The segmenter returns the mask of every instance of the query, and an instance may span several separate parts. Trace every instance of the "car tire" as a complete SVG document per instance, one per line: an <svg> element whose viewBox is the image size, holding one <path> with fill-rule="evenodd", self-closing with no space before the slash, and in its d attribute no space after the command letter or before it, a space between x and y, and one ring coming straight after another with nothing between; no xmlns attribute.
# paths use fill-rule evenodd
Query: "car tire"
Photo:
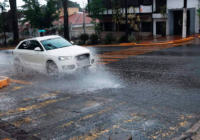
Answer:
<svg viewBox="0 0 200 140"><path fill-rule="evenodd" d="M59 71L57 66L55 62L53 61L48 61L46 66L47 72L49 76L55 77L59 76Z"/></svg>

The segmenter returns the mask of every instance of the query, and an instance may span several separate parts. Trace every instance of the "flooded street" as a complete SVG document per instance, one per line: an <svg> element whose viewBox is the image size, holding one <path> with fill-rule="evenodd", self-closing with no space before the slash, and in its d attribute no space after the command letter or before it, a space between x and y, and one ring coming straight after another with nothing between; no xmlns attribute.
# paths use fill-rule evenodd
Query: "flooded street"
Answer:
<svg viewBox="0 0 200 140"><path fill-rule="evenodd" d="M80 70L70 74L63 75L59 77L50 77L44 74L30 71L24 75L16 73L13 67L12 56L12 50L4 50L0 51L0 76L8 76L11 80L11 84L7 87L0 89L0 129L11 129L2 126L1 123L8 123L15 129L9 132L14 134L14 130L24 130L18 132L26 138L31 136L33 139L50 140L48 139L57 140L91 140L93 139L106 140L114 133L130 133L135 140L145 140L158 139L167 140L175 137L188 130L200 117L200 47L196 44L190 45L172 46L132 47L88 47L95 56L95 65L91 67L89 73Z"/></svg>

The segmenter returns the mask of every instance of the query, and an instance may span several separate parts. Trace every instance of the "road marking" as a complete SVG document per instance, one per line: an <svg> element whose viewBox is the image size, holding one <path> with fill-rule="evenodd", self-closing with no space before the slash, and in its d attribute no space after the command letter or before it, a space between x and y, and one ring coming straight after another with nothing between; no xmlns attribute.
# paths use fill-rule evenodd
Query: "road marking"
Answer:
<svg viewBox="0 0 200 140"><path fill-rule="evenodd" d="M11 82L22 84L27 85L31 85L33 83L24 81L20 80L17 80L11 79Z"/></svg>
<svg viewBox="0 0 200 140"><path fill-rule="evenodd" d="M19 127L23 124L29 123L30 122L34 122L34 120L33 120L29 117L27 117L23 119L13 123L11 123L17 127Z"/></svg>
<svg viewBox="0 0 200 140"><path fill-rule="evenodd" d="M102 62L114 62L119 60L117 59L98 59L95 61Z"/></svg>
<svg viewBox="0 0 200 140"><path fill-rule="evenodd" d="M81 122L79 121L86 120L95 116L98 115L102 114L102 113L110 111L112 108L110 107L103 110L98 111L100 112L90 114L85 116L84 117L79 119L77 122L73 122L73 121L63 124L60 126L59 127L71 126L69 125L73 124L77 124Z"/></svg>
<svg viewBox="0 0 200 140"><path fill-rule="evenodd" d="M110 63L112 62L96 62L96 64L105 65Z"/></svg>
<svg viewBox="0 0 200 140"><path fill-rule="evenodd" d="M152 47L148 46L136 47L125 49L123 49L119 51L108 52L101 54L95 56L99 59L97 59L97 62L104 62L106 63L98 63L103 65L110 64L108 63L105 62L111 62L110 63L119 61L121 59L125 59L130 57L139 55L144 54L151 52L153 52L159 50L170 48L174 47L171 43L170 45L162 46L150 46ZM105 58L111 58L110 60ZM117 59L111 59L113 58L119 58Z"/></svg>
<svg viewBox="0 0 200 140"><path fill-rule="evenodd" d="M110 56L106 55L96 55L97 58L129 58L127 56L113 55L108 55Z"/></svg>
<svg viewBox="0 0 200 140"><path fill-rule="evenodd" d="M29 123L33 123L37 121L39 121L37 120L43 117L45 117L49 115L55 115L56 112L57 114L62 112L65 110L61 109L59 109L54 112L51 112L44 114L39 115L41 116L37 116L37 118L33 119L29 117L24 118L18 121L13 122L12 124L18 127L20 127L22 125Z"/></svg>
<svg viewBox="0 0 200 140"><path fill-rule="evenodd" d="M19 87L15 87L10 91L13 91L18 90L22 88L21 86L17 86Z"/></svg>
<svg viewBox="0 0 200 140"><path fill-rule="evenodd" d="M47 106L47 105L55 103L59 101L65 100L71 98L69 97L65 97L67 98L63 98L56 100L49 100L38 104L32 105L26 107L22 107L12 110L10 110L4 113L0 113L0 117L9 115L19 113L26 111L28 111L41 108Z"/></svg>

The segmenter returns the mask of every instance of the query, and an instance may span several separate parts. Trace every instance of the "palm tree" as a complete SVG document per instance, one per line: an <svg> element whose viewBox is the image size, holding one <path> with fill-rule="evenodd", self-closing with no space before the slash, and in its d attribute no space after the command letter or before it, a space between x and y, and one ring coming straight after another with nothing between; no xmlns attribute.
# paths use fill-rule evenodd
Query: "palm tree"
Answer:
<svg viewBox="0 0 200 140"><path fill-rule="evenodd" d="M14 38L13 39L15 43L19 38L18 26L17 11L16 0L9 0L11 11L12 15L13 29Z"/></svg>
<svg viewBox="0 0 200 140"><path fill-rule="evenodd" d="M68 9L67 11L68 5L68 0L62 0L62 3L64 11L64 38L68 40L71 39L69 37L69 33L68 20Z"/></svg>

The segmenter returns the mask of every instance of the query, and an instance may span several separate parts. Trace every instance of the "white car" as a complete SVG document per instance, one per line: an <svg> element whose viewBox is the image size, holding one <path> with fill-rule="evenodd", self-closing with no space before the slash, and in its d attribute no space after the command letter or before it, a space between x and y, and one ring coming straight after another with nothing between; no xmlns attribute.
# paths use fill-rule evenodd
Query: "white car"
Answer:
<svg viewBox="0 0 200 140"><path fill-rule="evenodd" d="M17 70L28 67L26 68L32 69L38 71L46 72L50 75L57 75L61 73L66 73L74 71L80 68L85 68L87 69L88 67L93 65L94 61L94 59L89 49L74 45L68 41L61 37L56 35L57 36L54 35L50 36L40 37L28 39L21 41L13 51L14 65Z"/></svg>

